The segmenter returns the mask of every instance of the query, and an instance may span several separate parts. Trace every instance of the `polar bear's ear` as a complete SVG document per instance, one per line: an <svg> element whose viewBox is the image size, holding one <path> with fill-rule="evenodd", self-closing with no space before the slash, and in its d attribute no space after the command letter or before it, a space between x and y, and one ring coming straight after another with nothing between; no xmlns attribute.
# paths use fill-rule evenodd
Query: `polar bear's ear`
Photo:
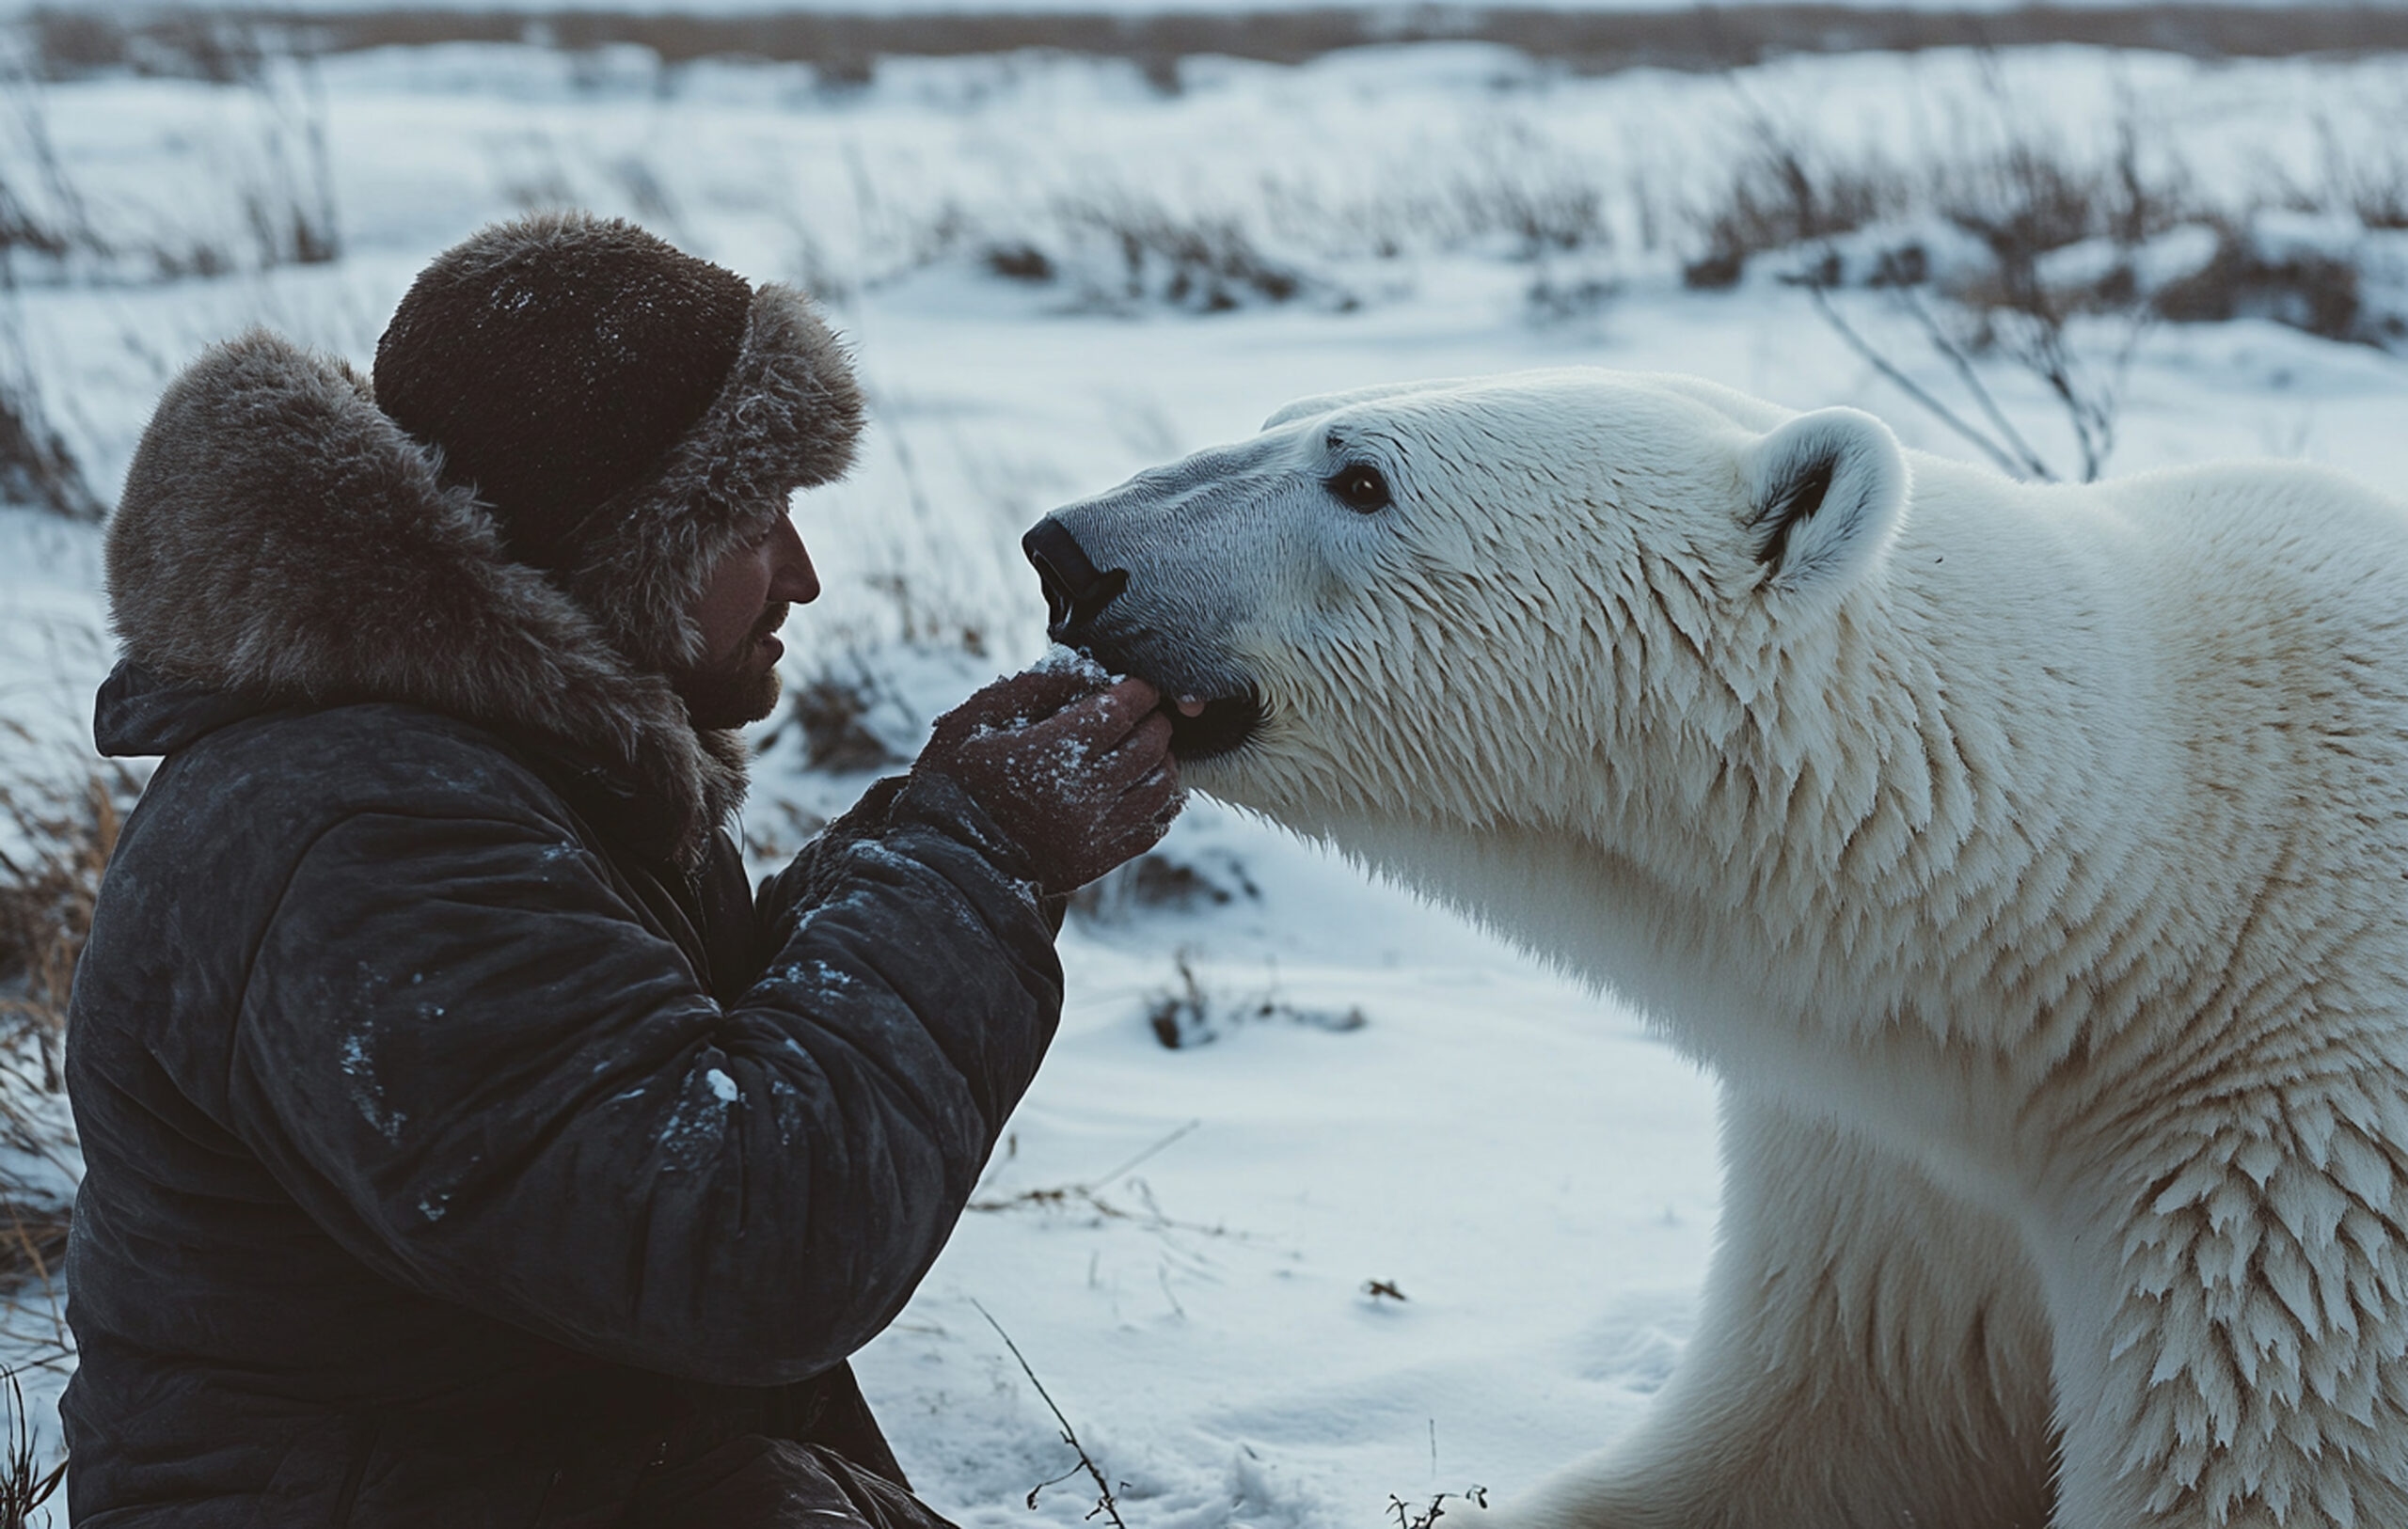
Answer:
<svg viewBox="0 0 2408 1529"><path fill-rule="evenodd" d="M1771 569L1771 586L1789 592L1842 589L1876 563L1901 523L1909 490L1909 468L1894 435L1878 419L1855 409L1831 408L1794 418L1760 440L1747 466L1757 555Z"/></svg>

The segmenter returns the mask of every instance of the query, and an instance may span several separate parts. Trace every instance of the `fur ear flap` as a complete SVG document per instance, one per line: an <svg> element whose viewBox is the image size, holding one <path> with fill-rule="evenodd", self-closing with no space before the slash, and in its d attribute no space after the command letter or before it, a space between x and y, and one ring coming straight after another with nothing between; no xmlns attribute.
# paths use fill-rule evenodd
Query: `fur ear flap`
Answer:
<svg viewBox="0 0 2408 1529"><path fill-rule="evenodd" d="M1909 485L1909 468L1894 435L1878 419L1851 408L1830 408L1795 418L1762 438L1747 466L1757 556L1772 569L1770 586L1785 592L1837 591L1860 577L1877 561L1901 524Z"/></svg>

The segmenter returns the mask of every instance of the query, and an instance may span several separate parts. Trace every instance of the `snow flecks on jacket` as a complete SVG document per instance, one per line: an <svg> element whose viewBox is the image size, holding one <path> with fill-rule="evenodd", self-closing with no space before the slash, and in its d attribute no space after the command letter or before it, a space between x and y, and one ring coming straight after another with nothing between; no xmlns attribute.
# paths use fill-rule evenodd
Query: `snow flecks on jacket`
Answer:
<svg viewBox="0 0 2408 1529"><path fill-rule="evenodd" d="M374 1048L376 1021L374 1016L391 981L364 963L358 964L355 1001L359 1017L356 1028L345 1034L340 1052L340 1065L347 1080L349 1098L363 1120L390 1144L398 1144L408 1118L405 1112L389 1108L376 1076Z"/></svg>

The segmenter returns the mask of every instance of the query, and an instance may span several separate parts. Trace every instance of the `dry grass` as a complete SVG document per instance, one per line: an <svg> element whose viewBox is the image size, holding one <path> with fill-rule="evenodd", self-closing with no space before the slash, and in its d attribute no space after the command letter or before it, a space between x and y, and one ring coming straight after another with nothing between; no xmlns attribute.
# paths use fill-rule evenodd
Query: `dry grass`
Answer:
<svg viewBox="0 0 2408 1529"><path fill-rule="evenodd" d="M1981 107L2003 129L1995 145L1978 151L1935 154L1910 165L1872 150L1834 150L1759 112L1751 116L1751 145L1725 185L1692 218L1699 253L1684 268L1688 286L1718 289L1736 283L1753 255L1798 250L1893 221L1928 215L1970 236L1988 250L1994 267L1980 283L1952 294L1978 307L2028 307L2038 299L2037 261L2047 254L2088 239L2105 239L2128 248L2208 213L2179 162L2144 163L2144 130L2128 113L2117 125L2115 150L2104 157L2086 157L2031 124L2036 116L1995 84ZM1925 278L1923 249L1903 247L1890 253L1879 282L1917 284Z"/></svg>
<svg viewBox="0 0 2408 1529"><path fill-rule="evenodd" d="M1077 1462L1070 1470L1028 1490L1025 1500L1027 1508L1036 1510L1042 1491L1084 1473L1098 1490L1096 1505L1084 1518L1091 1521L1101 1514L1114 1529L1129 1529L1120 1513L1113 1486L1077 1436L1074 1427L1049 1393L1015 1342L987 1309L974 1299L972 1304L995 1332L1059 1426L1061 1441L1075 1452Z"/></svg>
<svg viewBox="0 0 2408 1529"><path fill-rule="evenodd" d="M1394 1494L1390 1495L1388 1512L1401 1529L1431 1529L1450 1512L1445 1505L1451 1500L1483 1511L1488 1508L1487 1489L1475 1485L1462 1492L1438 1492L1430 1497L1426 1504L1417 1508Z"/></svg>
<svg viewBox="0 0 2408 1529"><path fill-rule="evenodd" d="M1266 253L1238 219L1181 213L1142 193L1126 190L1065 200L1056 206L1055 218L1073 244L1099 245L1111 253L1081 298L1090 305L1111 307L1152 303L1199 313L1218 313L1253 306L1283 304L1312 293L1320 284L1297 268ZM1066 270L1085 264L1068 258L1054 262Z"/></svg>
<svg viewBox="0 0 2408 1529"><path fill-rule="evenodd" d="M88 485L74 451L52 422L41 377L30 360L15 292L21 265L54 265L101 246L84 204L59 157L36 87L11 64L0 60L0 291L8 306L0 311L0 504L32 505L77 520L98 522L106 509Z"/></svg>
<svg viewBox="0 0 2408 1529"><path fill-rule="evenodd" d="M2142 339L2156 323L2263 318L2329 339L2408 350L2408 316L2396 296L2368 290L2346 240L2285 232L2284 220L2379 231L2408 213L2408 156L2396 151L2345 155L2331 138L2321 173L2306 185L2272 180L2204 189L2162 129L2152 136L2128 108L2110 141L2085 148L2066 142L1991 72L1989 88L1968 106L1967 136L1985 147L1900 162L1873 148L1836 150L1755 114L1751 152L1690 220L1689 286L1728 288L1755 269L1807 291L1820 315L1851 349L1920 407L2011 475L2035 480L2099 478L2115 449L2122 386ZM1995 390L2006 378L2045 389L2067 444L2044 450L2020 433Z"/></svg>
<svg viewBox="0 0 2408 1529"><path fill-rule="evenodd" d="M1915 205L1921 189L1911 175L1874 154L1851 162L1827 152L1758 111L1751 112L1750 150L1734 167L1729 184L1693 217L1702 252L1683 264L1684 282L1694 289L1719 290L1737 284L1751 257L1828 240L1903 213Z"/></svg>
<svg viewBox="0 0 2408 1529"><path fill-rule="evenodd" d="M972 1212L1001 1213L1031 1210L1047 1213L1066 1211L1092 1218L1095 1222L1124 1222L1152 1232L1184 1233L1242 1241L1250 1240L1248 1235L1221 1224L1208 1224L1173 1219L1164 1212L1146 1179L1129 1177L1134 1170L1201 1127L1201 1120L1190 1120L1101 1176L1078 1182L1032 1189L1008 1194L974 1195L966 1207ZM1106 1196L1105 1190L1123 1179L1141 1208L1132 1209ZM1006 1157L1017 1155L1017 1136L1006 1138Z"/></svg>
<svg viewBox="0 0 2408 1529"><path fill-rule="evenodd" d="M72 1146L58 1102L65 1089L61 1070L71 986L89 930L101 879L138 786L128 771L115 764L90 767L80 780L65 784L21 779L0 786L0 1283L15 1284L28 1277L49 1284L64 1248L71 1206L55 1190L35 1179L72 1182Z"/></svg>
<svg viewBox="0 0 2408 1529"><path fill-rule="evenodd" d="M2269 251L2243 223L2226 221L2219 227L2215 256L2201 269L2152 294L2154 310L2171 322L2222 322L2242 317L2265 319L2326 339L2396 349L2408 345L2408 316L2370 309L2365 299L2357 265L2332 253L2308 249Z"/></svg>
<svg viewBox="0 0 2408 1529"><path fill-rule="evenodd" d="M789 722L799 731L805 768L841 774L874 769L901 762L901 758L867 723L881 699L879 685L864 665L857 664L849 677L826 670L787 691L786 710L761 742L764 752L777 745Z"/></svg>
<svg viewBox="0 0 2408 1529"><path fill-rule="evenodd" d="M1158 848L1141 855L1071 894L1068 908L1072 916L1109 925L1153 913L1191 914L1245 900L1259 900L1261 893L1241 859L1225 851L1207 851L1183 859Z"/></svg>
<svg viewBox="0 0 2408 1529"><path fill-rule="evenodd" d="M1196 971L1184 947L1173 957L1178 983L1160 990L1147 1001L1146 1023L1159 1044L1167 1049L1188 1049L1216 1043L1244 1026L1275 1023L1336 1033L1351 1032L1364 1028L1370 1022L1359 1005L1339 1010L1301 1007L1289 1001L1281 990L1275 967L1262 989L1248 994L1226 990L1202 981Z"/></svg>
<svg viewBox="0 0 2408 1529"><path fill-rule="evenodd" d="M0 356L0 503L32 506L74 521L96 524L105 517L106 507L90 486L78 458L61 433L51 422L43 392L30 369L9 365Z"/></svg>
<svg viewBox="0 0 2408 1529"><path fill-rule="evenodd" d="M1674 7L1631 11L1348 5L1278 11L895 13L789 12L733 15L616 14L564 4L539 21L544 33L560 47L588 51L624 42L650 48L667 64L705 57L745 56L813 63L832 81L867 81L881 56L946 56L1039 48L1131 60L1163 89L1178 89L1180 59L1204 54L1294 64L1343 48L1433 39L1497 42L1585 74L1637 66L1713 71L1800 53L2076 43L2178 51L2204 56L2279 56L2408 48L2408 9L2332 3L2264 9L2191 3L2090 8L2035 6L2016 9L1937 11L1825 4ZM74 3L39 7L30 18L35 54L53 78L119 70L214 79L239 78L256 35L305 36L329 53L455 41L519 42L530 35L528 12L414 8L319 11L303 1L289 8L166 6L98 15Z"/></svg>
<svg viewBox="0 0 2408 1529"><path fill-rule="evenodd" d="M1846 288L1927 292L1968 319L1951 341L1975 355L2002 355L2028 370L2047 372L2057 361L2039 356L2079 317L2185 323L2263 317L2325 338L2396 349L2408 342L2408 316L2371 309L2357 269L2343 254L2267 233L2285 215L2305 214L2372 232L2408 228L2408 152L2384 146L2353 155L2332 146L2310 179L2218 184L2210 197L2173 147L2127 115L2105 150L2084 153L2053 137L2002 90L1983 104L2003 130L1988 150L1934 156L1910 166L1872 150L1837 151L1758 117L1750 153L1690 218L1687 284L1707 289L1735 285L1756 256L1769 257L1784 279L1828 292ZM2151 284L2142 274L2150 242L2183 229L2212 232L2213 259ZM1938 263L1924 240L1940 227L1981 252ZM2069 280L2052 259L2077 248L2107 257L2075 261L2087 275Z"/></svg>
<svg viewBox="0 0 2408 1529"><path fill-rule="evenodd" d="M327 129L329 104L310 34L229 11L192 9L151 17L130 29L118 19L40 10L14 26L0 23L0 288L48 281L162 282L218 276L236 270L329 263L342 255ZM247 94L258 132L238 152L243 167L223 179L230 213L208 233L150 226L84 194L58 153L47 120L46 82L124 69L195 77ZM0 414L0 467L13 474L39 440L39 415ZM17 483L0 479L0 492L23 498ZM17 385L0 402L14 405L26 392Z"/></svg>
<svg viewBox="0 0 2408 1529"><path fill-rule="evenodd" d="M14 1369L0 1370L7 1388L5 1421L0 1421L0 1529L26 1529L36 1510L42 1509L63 1480L66 1463L63 1458L44 1469L43 1455ZM46 1511L42 1521L50 1521Z"/></svg>
<svg viewBox="0 0 2408 1529"><path fill-rule="evenodd" d="M70 985L90 926L99 884L137 785L122 765L95 766L85 779L71 785L0 782L0 828L15 843L0 849L0 977L16 990L0 998L0 1035L12 1040L33 1033L54 1040L63 1035ZM55 1074L44 1086L55 1087Z"/></svg>

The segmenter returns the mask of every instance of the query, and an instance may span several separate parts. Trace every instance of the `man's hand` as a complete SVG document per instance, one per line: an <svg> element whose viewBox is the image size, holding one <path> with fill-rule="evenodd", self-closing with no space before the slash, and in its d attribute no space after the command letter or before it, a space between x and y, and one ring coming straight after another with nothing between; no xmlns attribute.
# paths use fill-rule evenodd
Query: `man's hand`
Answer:
<svg viewBox="0 0 2408 1529"><path fill-rule="evenodd" d="M992 683L939 720L914 768L941 771L965 790L1028 855L1044 892L1069 893L1159 842L1185 801L1178 788L1169 718L1158 712L1159 693L1143 680L1105 678L1065 669L1037 669Z"/></svg>

